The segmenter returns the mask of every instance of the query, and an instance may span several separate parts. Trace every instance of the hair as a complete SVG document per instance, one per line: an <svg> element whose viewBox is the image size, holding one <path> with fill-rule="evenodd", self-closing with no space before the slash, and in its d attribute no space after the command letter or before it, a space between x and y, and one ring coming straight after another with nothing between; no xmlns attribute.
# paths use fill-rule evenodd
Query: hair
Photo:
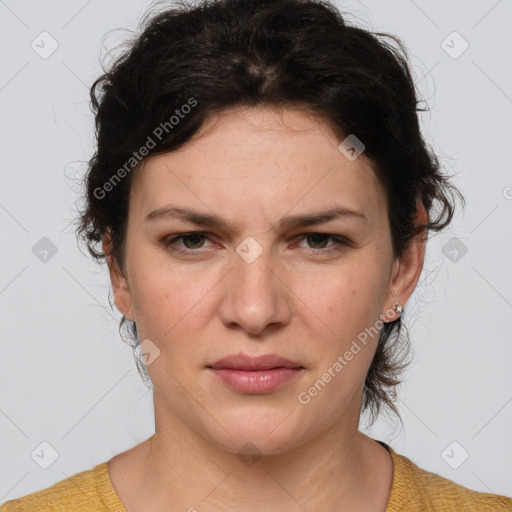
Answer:
<svg viewBox="0 0 512 512"><path fill-rule="evenodd" d="M204 0L191 4L178 2L157 13L148 12L139 23L139 32L111 65L90 87L91 108L95 116L96 147L82 182L84 204L78 220L77 235L86 245L93 258L100 260L111 255L123 270L131 183L146 158L178 149L193 137L210 117L234 107L264 106L282 108L296 108L321 117L341 140L352 134L365 144L364 155L369 159L387 194L388 213L394 256L399 257L416 235L442 230L452 221L457 194L464 204L463 196L441 171L438 159L421 135L417 112L429 110L420 106L408 63L407 50L398 37L349 25L334 5L322 0ZM376 352L365 380L361 412L369 412L372 424L383 407L401 419L395 404L400 375L408 363L409 337L400 317L383 325ZM132 348L139 348L136 324L123 315L119 328L127 322ZM417 201L422 202L429 216L425 224L417 223ZM95 249L107 232L112 244L111 251L104 253ZM140 357L135 357L138 370L146 383L150 380ZM435 220L432 214L437 205L440 209Z"/></svg>

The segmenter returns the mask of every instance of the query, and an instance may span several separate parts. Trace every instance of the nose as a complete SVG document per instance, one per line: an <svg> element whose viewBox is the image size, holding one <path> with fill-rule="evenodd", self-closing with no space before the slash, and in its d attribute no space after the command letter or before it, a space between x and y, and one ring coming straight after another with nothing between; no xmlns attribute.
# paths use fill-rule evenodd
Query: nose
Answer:
<svg viewBox="0 0 512 512"><path fill-rule="evenodd" d="M233 258L233 266L226 277L224 284L225 288L219 312L224 325L229 328L242 330L251 335L261 335L264 331L286 325L291 320L293 294L287 285L285 268L277 262L269 249L265 249L252 261L236 254Z"/></svg>

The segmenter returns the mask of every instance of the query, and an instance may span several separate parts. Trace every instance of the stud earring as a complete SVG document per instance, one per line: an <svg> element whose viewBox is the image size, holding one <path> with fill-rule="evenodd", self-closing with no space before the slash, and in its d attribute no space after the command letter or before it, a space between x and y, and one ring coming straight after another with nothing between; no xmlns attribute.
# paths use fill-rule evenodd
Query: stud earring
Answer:
<svg viewBox="0 0 512 512"><path fill-rule="evenodd" d="M397 302L394 306L395 311L400 315L403 311L404 310L402 305L398 303Z"/></svg>

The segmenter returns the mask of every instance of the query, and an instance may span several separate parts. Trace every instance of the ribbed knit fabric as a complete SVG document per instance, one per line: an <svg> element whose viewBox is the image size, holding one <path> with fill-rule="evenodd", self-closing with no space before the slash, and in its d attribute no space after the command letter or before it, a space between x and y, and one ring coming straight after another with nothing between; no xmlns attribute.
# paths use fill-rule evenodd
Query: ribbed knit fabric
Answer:
<svg viewBox="0 0 512 512"><path fill-rule="evenodd" d="M379 441L391 453L394 469L391 492L386 512L512 512L512 498L494 494L480 493L466 488L440 476L422 469L417 466L407 458L395 452L386 444ZM7 502L0 507L0 512L126 512L115 491L109 478L107 461L89 470L78 473L47 488Z"/></svg>

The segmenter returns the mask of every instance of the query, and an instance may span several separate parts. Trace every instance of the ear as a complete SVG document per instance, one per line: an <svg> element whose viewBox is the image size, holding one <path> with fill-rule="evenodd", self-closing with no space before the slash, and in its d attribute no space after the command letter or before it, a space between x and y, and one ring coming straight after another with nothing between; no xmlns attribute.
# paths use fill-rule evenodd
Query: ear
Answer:
<svg viewBox="0 0 512 512"><path fill-rule="evenodd" d="M391 316L384 314L383 321L390 322L396 320L399 315L394 308L395 303L399 303L403 308L415 289L423 268L426 243L426 227L411 240L401 257L394 260L387 298L384 304L387 313L394 312ZM416 224L425 225L428 221L428 214L421 200L417 203L417 211Z"/></svg>
<svg viewBox="0 0 512 512"><path fill-rule="evenodd" d="M131 293L128 282L115 257L111 254L112 246L112 242L110 233L108 230L103 237L102 242L103 251L107 262L114 295L114 301L117 308L128 320L134 321Z"/></svg>

